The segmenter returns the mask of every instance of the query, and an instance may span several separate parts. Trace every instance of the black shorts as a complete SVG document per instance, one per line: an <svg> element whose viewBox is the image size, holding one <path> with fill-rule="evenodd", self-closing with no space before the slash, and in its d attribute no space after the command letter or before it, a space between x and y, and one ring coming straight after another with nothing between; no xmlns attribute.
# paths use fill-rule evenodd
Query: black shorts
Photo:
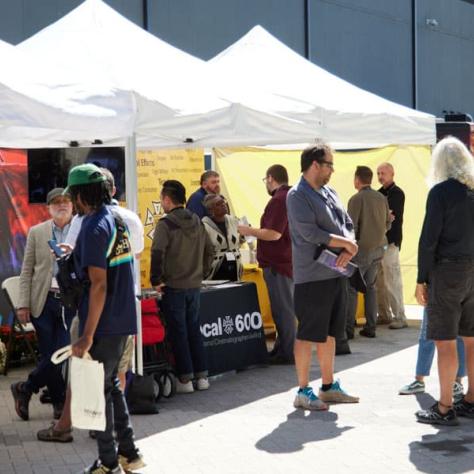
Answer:
<svg viewBox="0 0 474 474"><path fill-rule="evenodd" d="M433 340L452 340L458 336L474 337L474 263L468 262L448 262L437 263L430 275L430 283L428 287L427 324L427 338Z"/></svg>
<svg viewBox="0 0 474 474"><path fill-rule="evenodd" d="M316 281L299 284L295 284L294 299L295 312L298 322L298 328L296 338L300 340L322 343L326 342L328 335L338 339L344 334L345 326L345 317L347 294L347 283L345 278L336 278L327 280Z"/></svg>

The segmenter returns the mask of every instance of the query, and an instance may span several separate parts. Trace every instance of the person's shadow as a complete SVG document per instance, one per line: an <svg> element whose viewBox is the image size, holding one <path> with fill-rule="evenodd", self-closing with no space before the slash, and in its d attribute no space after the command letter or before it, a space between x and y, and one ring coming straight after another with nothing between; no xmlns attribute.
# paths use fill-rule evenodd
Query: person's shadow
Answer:
<svg viewBox="0 0 474 474"><path fill-rule="evenodd" d="M439 472L445 462L446 471L454 474L470 472L474 471L474 424L471 419L460 418L461 425L452 427L450 426L432 426L440 431L435 434L422 435L421 441L414 441L409 444L410 452L410 461L416 467L418 471L430 474L440 473ZM432 396L426 393L416 395L417 402L419 403L421 409L426 409L433 405L436 401Z"/></svg>
<svg viewBox="0 0 474 474"><path fill-rule="evenodd" d="M339 436L344 432L353 428L352 426L340 427L336 424L338 417L337 413L325 411L318 411L306 412L302 410L296 410L287 416L287 419L279 425L270 433L258 441L255 445L257 449L271 453L289 453L302 450L305 444L335 438Z"/></svg>

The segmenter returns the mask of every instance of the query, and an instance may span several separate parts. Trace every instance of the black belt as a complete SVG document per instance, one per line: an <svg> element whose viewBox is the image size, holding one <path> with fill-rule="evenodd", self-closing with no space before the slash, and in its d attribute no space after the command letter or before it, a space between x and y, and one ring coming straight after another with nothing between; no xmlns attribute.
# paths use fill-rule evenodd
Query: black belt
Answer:
<svg viewBox="0 0 474 474"><path fill-rule="evenodd" d="M60 294L59 290L51 290L47 293L49 293L49 295L55 299L60 299Z"/></svg>
<svg viewBox="0 0 474 474"><path fill-rule="evenodd" d="M474 257L442 257L444 258L440 258L436 259L436 263L460 263L473 264L474 262Z"/></svg>

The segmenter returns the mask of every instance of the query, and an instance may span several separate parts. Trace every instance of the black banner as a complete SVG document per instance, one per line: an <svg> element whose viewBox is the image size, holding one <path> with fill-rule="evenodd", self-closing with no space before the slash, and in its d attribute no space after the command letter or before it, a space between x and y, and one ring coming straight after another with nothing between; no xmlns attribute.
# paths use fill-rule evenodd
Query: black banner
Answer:
<svg viewBox="0 0 474 474"><path fill-rule="evenodd" d="M233 370L242 369L254 365L266 364L268 360L263 327L263 323L258 301L255 283L241 283L231 287L223 288L210 288L201 290L201 306L200 310L201 330L204 340L204 345L208 353L209 369L209 376Z"/></svg>

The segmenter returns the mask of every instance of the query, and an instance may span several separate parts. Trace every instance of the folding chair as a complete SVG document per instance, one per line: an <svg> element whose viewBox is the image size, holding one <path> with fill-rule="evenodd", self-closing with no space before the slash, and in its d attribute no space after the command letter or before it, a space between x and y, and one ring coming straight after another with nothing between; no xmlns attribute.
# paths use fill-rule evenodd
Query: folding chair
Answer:
<svg viewBox="0 0 474 474"><path fill-rule="evenodd" d="M21 345L24 353L28 355L27 357L21 357L17 362L36 361L37 357L31 341L31 333L34 333L34 326L30 323L22 325L16 315L16 311L19 301L19 275L5 279L2 283L1 287L3 291L5 298L9 305L12 311L12 317L8 319L7 325L9 329L8 337L6 345L6 359L3 374L7 375L9 364L12 362L11 357L16 348Z"/></svg>

